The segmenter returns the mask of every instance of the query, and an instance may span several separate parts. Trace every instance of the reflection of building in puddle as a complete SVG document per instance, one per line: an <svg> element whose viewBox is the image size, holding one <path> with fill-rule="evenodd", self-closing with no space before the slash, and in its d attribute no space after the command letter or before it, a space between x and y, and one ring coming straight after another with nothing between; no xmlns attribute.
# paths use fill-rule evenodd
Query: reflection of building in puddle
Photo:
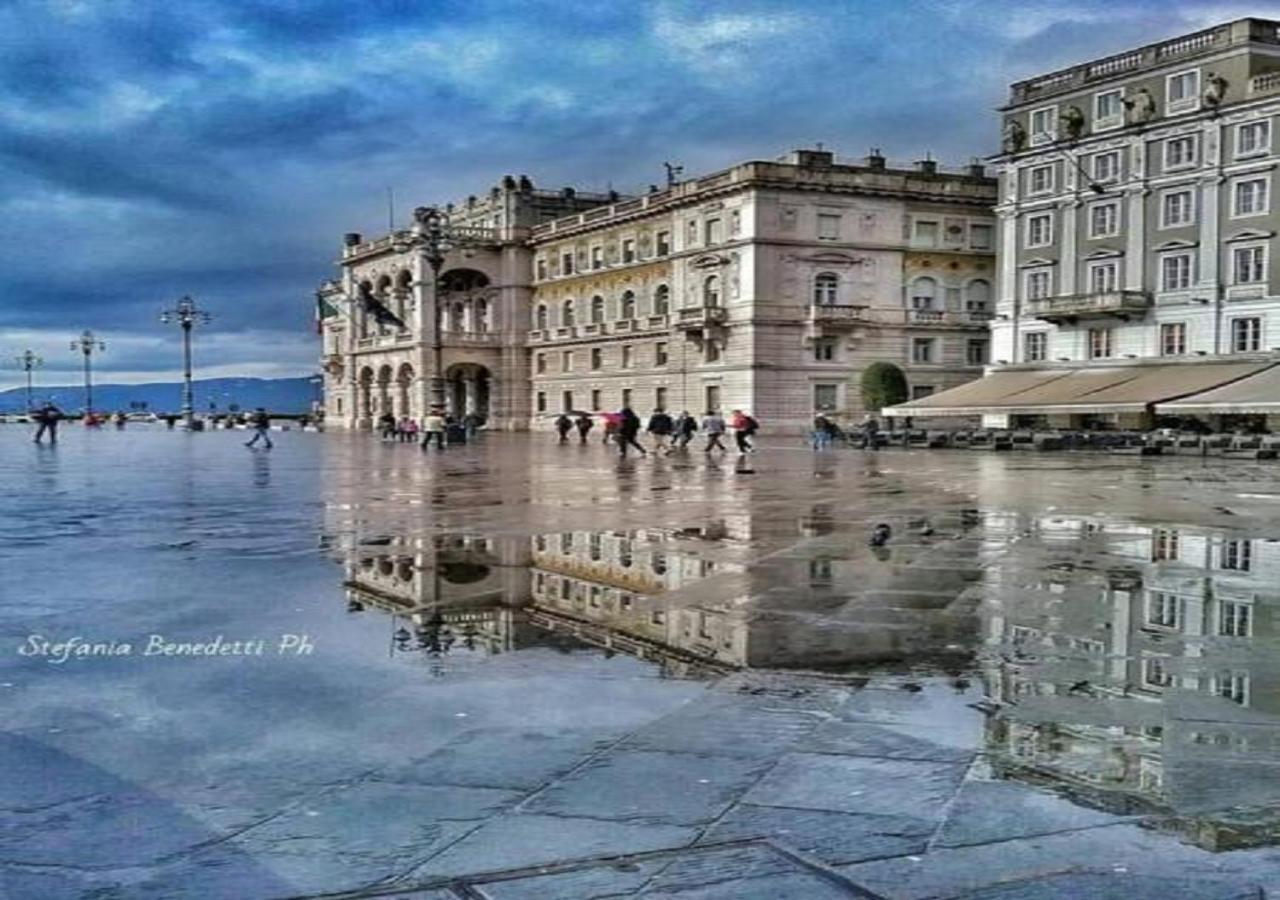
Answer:
<svg viewBox="0 0 1280 900"><path fill-rule="evenodd" d="M1004 776L1048 783L1086 802L1117 811L1153 813L1194 842L1212 850L1268 843L1280 838L1280 687L1277 681L1277 611L1280 607L1280 543L1241 535L1088 519L1043 518L1035 523L1030 540L993 572L984 618L988 630L989 688L996 707L988 724L988 744L994 769Z"/></svg>

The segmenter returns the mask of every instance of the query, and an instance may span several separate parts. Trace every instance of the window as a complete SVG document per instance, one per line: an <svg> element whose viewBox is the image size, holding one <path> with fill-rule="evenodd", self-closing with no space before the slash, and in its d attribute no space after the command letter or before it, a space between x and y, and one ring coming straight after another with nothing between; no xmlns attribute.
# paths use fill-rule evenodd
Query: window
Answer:
<svg viewBox="0 0 1280 900"><path fill-rule="evenodd" d="M988 360L988 341L981 339L969 339L967 343L966 354L966 361L969 365L974 366L985 365Z"/></svg>
<svg viewBox="0 0 1280 900"><path fill-rule="evenodd" d="M1024 333L1023 337L1024 351L1024 361L1030 362L1043 361L1047 358L1048 335L1046 331Z"/></svg>
<svg viewBox="0 0 1280 900"><path fill-rule="evenodd" d="M546 393L541 391L536 393L536 410L540 413L545 413L547 410L547 397Z"/></svg>
<svg viewBox="0 0 1280 900"><path fill-rule="evenodd" d="M1097 154L1093 159L1093 177L1095 182L1106 183L1117 180L1120 176L1120 166L1121 160L1119 150Z"/></svg>
<svg viewBox="0 0 1280 900"><path fill-rule="evenodd" d="M815 361L824 362L834 361L836 357L837 342L835 338L819 338L814 340L813 345L814 357Z"/></svg>
<svg viewBox="0 0 1280 900"><path fill-rule="evenodd" d="M925 311L933 309L937 287L937 283L933 278L921 277L912 282L911 289L911 309L919 311Z"/></svg>
<svg viewBox="0 0 1280 900"><path fill-rule="evenodd" d="M1235 602L1223 602L1219 605L1218 626L1218 632L1219 636L1249 637L1251 633L1251 615L1252 609L1250 604Z"/></svg>
<svg viewBox="0 0 1280 900"><path fill-rule="evenodd" d="M561 310L561 326L566 327L571 327L575 325L575 306L573 300L568 300L563 303Z"/></svg>
<svg viewBox="0 0 1280 900"><path fill-rule="evenodd" d="M1164 144L1164 167L1165 171L1192 167L1196 165L1197 159L1197 144L1194 136L1181 136L1168 139Z"/></svg>
<svg viewBox="0 0 1280 900"><path fill-rule="evenodd" d="M590 366L592 370L597 370L603 367L603 352L601 348L592 348L590 352Z"/></svg>
<svg viewBox="0 0 1280 900"><path fill-rule="evenodd" d="M1097 328L1088 330L1088 337L1089 359L1111 358L1113 352L1112 341L1112 330L1107 328Z"/></svg>
<svg viewBox="0 0 1280 900"><path fill-rule="evenodd" d="M596 246L591 248L591 267L593 270L602 268L604 264L604 251L602 246Z"/></svg>
<svg viewBox="0 0 1280 900"><path fill-rule="evenodd" d="M598 389L594 389L590 391L591 408L593 411L602 409L602 400L601 391Z"/></svg>
<svg viewBox="0 0 1280 900"><path fill-rule="evenodd" d="M1170 190L1162 194L1161 203L1161 227L1165 228L1183 226L1192 224L1194 216L1194 195L1192 190L1188 189Z"/></svg>
<svg viewBox="0 0 1280 900"><path fill-rule="evenodd" d="M720 348L717 342L713 340L706 340L704 343L704 362L709 363L719 362L721 354Z"/></svg>
<svg viewBox="0 0 1280 900"><path fill-rule="evenodd" d="M661 231L657 233L655 241L655 251L657 256L666 256L670 254L670 232L666 231Z"/></svg>
<svg viewBox="0 0 1280 900"><path fill-rule="evenodd" d="M1159 591L1149 591L1147 595L1145 624L1153 627L1175 629L1180 626L1180 614L1181 604L1177 595Z"/></svg>
<svg viewBox="0 0 1280 900"><path fill-rule="evenodd" d="M741 220L742 218L740 210L733 210L730 214L730 219L729 232L731 236L738 236L741 232Z"/></svg>
<svg viewBox="0 0 1280 900"><path fill-rule="evenodd" d="M686 246L696 246L698 238L698 221L691 220L687 223L686 230Z"/></svg>
<svg viewBox="0 0 1280 900"><path fill-rule="evenodd" d="M1172 114L1197 109L1199 105L1200 77L1197 69L1168 76L1166 82L1166 114Z"/></svg>
<svg viewBox="0 0 1280 900"><path fill-rule="evenodd" d="M1160 290L1165 291L1176 291L1190 288L1193 256L1189 251L1162 255L1160 262Z"/></svg>
<svg viewBox="0 0 1280 900"><path fill-rule="evenodd" d="M667 403L667 388L660 386L655 388L654 393L654 408L658 410L665 410Z"/></svg>
<svg viewBox="0 0 1280 900"><path fill-rule="evenodd" d="M1268 180L1264 177L1238 181L1234 184L1233 193L1233 216L1239 217L1265 214L1268 210Z"/></svg>
<svg viewBox="0 0 1280 900"><path fill-rule="evenodd" d="M574 356L573 351L563 351L561 359L561 372L569 372L573 370Z"/></svg>
<svg viewBox="0 0 1280 900"><path fill-rule="evenodd" d="M654 291L652 304L654 315L668 315L670 311L670 290L668 286L664 285L659 285Z"/></svg>
<svg viewBox="0 0 1280 900"><path fill-rule="evenodd" d="M1031 248L1046 246L1053 242L1053 218L1051 214L1044 213L1029 216L1026 221L1026 247Z"/></svg>
<svg viewBox="0 0 1280 900"><path fill-rule="evenodd" d="M637 312L637 305L635 295L632 291L625 291L622 295L620 303L620 318L624 320L635 319Z"/></svg>
<svg viewBox="0 0 1280 900"><path fill-rule="evenodd" d="M964 303L966 312L980 315L989 312L989 306L991 295L991 285L985 280L978 279L970 282L964 287Z"/></svg>
<svg viewBox="0 0 1280 900"><path fill-rule="evenodd" d="M817 305L833 305L837 303L838 297L839 279L837 274L825 272L817 275L814 280L813 289L813 302Z"/></svg>
<svg viewBox="0 0 1280 900"><path fill-rule="evenodd" d="M632 389L628 388L621 389L621 403L622 407L627 408L631 407L632 395Z"/></svg>
<svg viewBox="0 0 1280 900"><path fill-rule="evenodd" d="M1028 193L1033 195L1052 192L1054 185L1054 169L1050 164L1031 168L1028 175Z"/></svg>
<svg viewBox="0 0 1280 900"><path fill-rule="evenodd" d="M721 397L719 385L707 385L704 390L705 408L707 412L719 411L721 407L720 400Z"/></svg>
<svg viewBox="0 0 1280 900"><path fill-rule="evenodd" d="M538 353L535 357L535 370L537 374L544 374L547 369L546 362L547 362L545 353Z"/></svg>
<svg viewBox="0 0 1280 900"><path fill-rule="evenodd" d="M562 411L568 412L574 409L573 398L573 391L564 391L562 394Z"/></svg>
<svg viewBox="0 0 1280 900"><path fill-rule="evenodd" d="M914 244L926 246L936 246L938 237L938 222L934 221L919 220L914 221Z"/></svg>
<svg viewBox="0 0 1280 900"><path fill-rule="evenodd" d="M912 362L918 364L929 364L934 362L935 346L935 338L914 338L912 341Z"/></svg>
<svg viewBox="0 0 1280 900"><path fill-rule="evenodd" d="M1089 213L1089 238L1096 238L1116 236L1119 230L1119 204L1114 202L1092 204Z"/></svg>
<svg viewBox="0 0 1280 900"><path fill-rule="evenodd" d="M568 275L572 274L574 270L574 258L572 252L563 252L561 259L561 275Z"/></svg>
<svg viewBox="0 0 1280 900"><path fill-rule="evenodd" d="M918 400L931 396L935 392L935 388L930 385L913 385L911 391L911 400Z"/></svg>
<svg viewBox="0 0 1280 900"><path fill-rule="evenodd" d="M1247 705L1248 699L1249 677L1245 674L1226 671L1218 674L1212 679L1212 690L1217 695L1238 704Z"/></svg>
<svg viewBox="0 0 1280 900"><path fill-rule="evenodd" d="M1258 352L1261 347L1261 318L1257 317L1234 318L1231 323L1232 351L1239 353Z"/></svg>
<svg viewBox="0 0 1280 900"><path fill-rule="evenodd" d="M1238 284L1249 284L1265 282L1267 269L1266 250L1265 245L1251 245L1242 247L1236 247L1232 249L1233 271L1233 283Z"/></svg>
<svg viewBox="0 0 1280 900"><path fill-rule="evenodd" d="M1029 121L1030 140L1033 145L1052 142L1056 139L1057 109L1056 105L1038 109L1031 112Z"/></svg>
<svg viewBox="0 0 1280 900"><path fill-rule="evenodd" d="M813 392L814 409L820 411L832 411L838 408L838 386L833 384L814 384Z"/></svg>
<svg viewBox="0 0 1280 900"><path fill-rule="evenodd" d="M633 263L636 259L636 241L633 239L624 239L622 242L622 262L626 264Z"/></svg>
<svg viewBox="0 0 1280 900"><path fill-rule="evenodd" d="M993 248L993 227L988 224L972 224L970 227L970 248L976 250L989 250Z"/></svg>
<svg viewBox="0 0 1280 900"><path fill-rule="evenodd" d="M1152 561L1176 561L1179 556L1179 532L1171 529L1155 529L1152 536L1153 545L1152 554Z"/></svg>
<svg viewBox="0 0 1280 900"><path fill-rule="evenodd" d="M1096 262L1088 264L1089 288L1091 293L1098 294L1114 292L1118 289L1118 282L1119 266L1117 261L1110 260L1103 262Z"/></svg>
<svg viewBox="0 0 1280 900"><path fill-rule="evenodd" d="M710 245L719 243L723 240L722 227L722 221L718 218L706 219L705 228L706 244Z"/></svg>
<svg viewBox="0 0 1280 900"><path fill-rule="evenodd" d="M1025 292L1027 299L1044 299L1050 296L1050 283L1051 273L1047 270L1034 270L1026 273Z"/></svg>
<svg viewBox="0 0 1280 900"><path fill-rule="evenodd" d="M548 309L546 305L540 305L536 308L535 317L535 328L539 330L546 330L548 327Z"/></svg>
<svg viewBox="0 0 1280 900"><path fill-rule="evenodd" d="M719 307L721 299L720 277L715 275L711 275L706 277L703 284L703 303L705 307Z"/></svg>
<svg viewBox="0 0 1280 900"><path fill-rule="evenodd" d="M1247 572L1251 571L1252 557L1252 542L1247 540L1230 540L1223 543L1220 555L1220 567L1225 570Z"/></svg>
<svg viewBox="0 0 1280 900"><path fill-rule="evenodd" d="M1239 158L1257 155L1264 155L1270 151L1271 141L1271 133L1270 120L1263 120L1239 125L1236 130L1236 139L1235 156Z"/></svg>
<svg viewBox="0 0 1280 900"><path fill-rule="evenodd" d="M621 368L631 368L633 361L633 347L630 345L624 345L621 349Z"/></svg>
<svg viewBox="0 0 1280 900"><path fill-rule="evenodd" d="M1160 336L1161 356L1178 356L1186 354L1186 323L1162 323L1160 327Z"/></svg>
<svg viewBox="0 0 1280 900"><path fill-rule="evenodd" d="M658 367L667 365L669 360L668 347L667 343L663 342L657 342L654 346L654 365Z"/></svg>
<svg viewBox="0 0 1280 900"><path fill-rule="evenodd" d="M1123 124L1123 115L1124 107L1122 90L1114 90L1099 93L1094 95L1094 117L1093 130L1099 130L1115 127Z"/></svg>
<svg viewBox="0 0 1280 900"><path fill-rule="evenodd" d="M838 214L827 214L821 213L817 215L817 226L818 238L821 240L838 240L840 236L840 226L841 216Z"/></svg>
<svg viewBox="0 0 1280 900"><path fill-rule="evenodd" d="M1156 688L1167 687L1173 685L1173 677L1167 668L1168 657L1145 656L1142 663L1142 678L1144 686Z"/></svg>
<svg viewBox="0 0 1280 900"><path fill-rule="evenodd" d="M547 260L544 258L539 258L536 265L537 279L538 281L546 280L547 276Z"/></svg>

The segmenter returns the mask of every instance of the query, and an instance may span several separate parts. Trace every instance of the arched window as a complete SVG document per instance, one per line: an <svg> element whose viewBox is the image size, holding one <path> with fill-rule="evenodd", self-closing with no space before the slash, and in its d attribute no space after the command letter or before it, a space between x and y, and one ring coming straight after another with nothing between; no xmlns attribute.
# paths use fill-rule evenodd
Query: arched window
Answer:
<svg viewBox="0 0 1280 900"><path fill-rule="evenodd" d="M657 286L653 295L653 315L668 315L670 310L670 290L667 285L663 284Z"/></svg>
<svg viewBox="0 0 1280 900"><path fill-rule="evenodd" d="M814 279L813 288L813 302L817 305L834 305L838 302L839 280L838 275L830 272L819 273Z"/></svg>
<svg viewBox="0 0 1280 900"><path fill-rule="evenodd" d="M545 304L541 304L536 308L535 315L535 328L538 330L544 330L548 328L548 309Z"/></svg>
<svg viewBox="0 0 1280 900"><path fill-rule="evenodd" d="M575 323L575 316L574 301L572 299L564 301L561 310L561 326L566 327L572 327Z"/></svg>
<svg viewBox="0 0 1280 900"><path fill-rule="evenodd" d="M933 278L921 277L913 281L910 288L911 306L912 310L934 310L934 303L937 290L937 283Z"/></svg>
<svg viewBox="0 0 1280 900"><path fill-rule="evenodd" d="M986 280L976 279L966 285L964 295L966 311L980 313L989 311L989 306L991 298L991 286Z"/></svg>
<svg viewBox="0 0 1280 900"><path fill-rule="evenodd" d="M597 295L592 297L591 302L590 315L592 324L603 324L605 317L605 302L603 297Z"/></svg>
<svg viewBox="0 0 1280 900"><path fill-rule="evenodd" d="M624 320L635 319L637 310L635 294L628 290L622 294L620 305L620 318Z"/></svg>
<svg viewBox="0 0 1280 900"><path fill-rule="evenodd" d="M710 275L705 280L703 286L703 304L707 307L719 307L721 300L721 285L719 276L715 275Z"/></svg>

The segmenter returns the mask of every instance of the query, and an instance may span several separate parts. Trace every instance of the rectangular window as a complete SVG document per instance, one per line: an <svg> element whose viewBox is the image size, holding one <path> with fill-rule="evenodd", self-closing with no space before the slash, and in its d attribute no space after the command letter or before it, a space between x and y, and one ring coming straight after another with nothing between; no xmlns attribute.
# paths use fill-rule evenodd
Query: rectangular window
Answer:
<svg viewBox="0 0 1280 900"><path fill-rule="evenodd" d="M1115 202L1108 202L1104 203L1097 203L1090 207L1089 218L1089 238L1098 238L1116 236L1119 231L1119 204Z"/></svg>
<svg viewBox="0 0 1280 900"><path fill-rule="evenodd" d="M1219 636L1246 637L1251 636L1251 617L1252 608L1250 604L1235 602L1223 602L1219 605L1218 628Z"/></svg>
<svg viewBox="0 0 1280 900"><path fill-rule="evenodd" d="M835 360L837 342L835 338L819 338L814 340L813 347L815 361L828 362Z"/></svg>
<svg viewBox="0 0 1280 900"><path fill-rule="evenodd" d="M1031 112L1029 120L1030 139L1032 144L1050 143L1056 139L1057 109L1056 105L1038 109Z"/></svg>
<svg viewBox="0 0 1280 900"><path fill-rule="evenodd" d="M574 270L574 257L572 252L564 252L561 258L561 275L568 275L572 274Z"/></svg>
<svg viewBox="0 0 1280 900"><path fill-rule="evenodd" d="M1026 275L1026 299L1044 299L1050 296L1050 285L1051 273L1046 270L1029 271Z"/></svg>
<svg viewBox="0 0 1280 900"><path fill-rule="evenodd" d="M561 364L561 372L569 372L573 370L573 351L565 351L562 353Z"/></svg>
<svg viewBox="0 0 1280 900"><path fill-rule="evenodd" d="M1193 110L1199 108L1200 79L1198 70L1193 70L1168 76L1166 82L1166 113L1171 114Z"/></svg>
<svg viewBox="0 0 1280 900"><path fill-rule="evenodd" d="M1252 571L1252 542L1248 540L1230 540L1223 543L1220 556L1220 567L1225 570L1244 572Z"/></svg>
<svg viewBox="0 0 1280 900"><path fill-rule="evenodd" d="M659 231L656 236L655 243L655 251L657 256L665 256L669 255L671 251L670 244L670 233L667 231Z"/></svg>
<svg viewBox="0 0 1280 900"><path fill-rule="evenodd" d="M621 405L624 407L630 407L632 399L632 388L625 388L621 390Z"/></svg>
<svg viewBox="0 0 1280 900"><path fill-rule="evenodd" d="M1145 625L1153 627L1175 629L1180 628L1180 614L1181 604L1177 595L1159 591L1149 591L1147 595Z"/></svg>
<svg viewBox="0 0 1280 900"><path fill-rule="evenodd" d="M1192 278L1192 266L1193 258L1190 252L1163 255L1160 260L1160 290L1165 291L1176 291L1190 289Z"/></svg>
<svg viewBox="0 0 1280 900"><path fill-rule="evenodd" d="M1252 245L1243 247L1236 247L1232 249L1232 256L1233 284L1252 284L1265 282L1267 275L1266 249L1264 245Z"/></svg>
<svg viewBox="0 0 1280 900"><path fill-rule="evenodd" d="M1180 538L1178 531L1169 529L1155 529L1152 536L1152 561L1176 561L1179 557Z"/></svg>
<svg viewBox="0 0 1280 900"><path fill-rule="evenodd" d="M713 340L704 340L703 361L706 363L713 363L719 361L721 354L721 349L718 343Z"/></svg>
<svg viewBox="0 0 1280 900"><path fill-rule="evenodd" d="M926 220L916 220L914 223L914 244L925 246L937 246L939 222Z"/></svg>
<svg viewBox="0 0 1280 900"><path fill-rule="evenodd" d="M1119 272L1119 262L1112 261L1090 263L1088 267L1089 281L1089 288L1091 293L1096 294L1110 293L1118 290Z"/></svg>
<svg viewBox="0 0 1280 900"><path fill-rule="evenodd" d="M666 410L667 400L667 387L655 387L654 398L655 409L662 410Z"/></svg>
<svg viewBox="0 0 1280 900"><path fill-rule="evenodd" d="M840 215L836 214L817 214L817 226L818 238L821 240L838 240L840 236Z"/></svg>
<svg viewBox="0 0 1280 900"><path fill-rule="evenodd" d="M1262 320L1258 317L1233 318L1231 325L1232 347L1233 352L1241 353L1258 352L1261 348L1261 328Z"/></svg>
<svg viewBox="0 0 1280 900"><path fill-rule="evenodd" d="M547 261L544 257L537 260L537 278L539 281L547 279Z"/></svg>
<svg viewBox="0 0 1280 900"><path fill-rule="evenodd" d="M664 366L668 364L669 357L668 352L668 344L664 342L659 342L654 345L655 349L654 364L658 367Z"/></svg>
<svg viewBox="0 0 1280 900"><path fill-rule="evenodd" d="M720 387L717 385L706 385L704 391L705 407L706 411L720 411Z"/></svg>
<svg viewBox="0 0 1280 900"><path fill-rule="evenodd" d="M590 352L590 366L592 370L597 370L601 368L603 364L603 352L601 348L592 348Z"/></svg>
<svg viewBox="0 0 1280 900"><path fill-rule="evenodd" d="M1028 175L1028 194L1033 195L1052 192L1054 185L1054 170L1052 165L1044 165L1031 168Z"/></svg>
<svg viewBox="0 0 1280 900"><path fill-rule="evenodd" d="M1024 361L1030 362L1043 361L1047 358L1048 332L1026 332L1023 337L1024 351Z"/></svg>
<svg viewBox="0 0 1280 900"><path fill-rule="evenodd" d="M544 374L547 370L547 361L545 353L540 353L535 356L535 369L537 374Z"/></svg>
<svg viewBox="0 0 1280 900"><path fill-rule="evenodd" d="M590 391L591 409L595 411L602 409L602 400L601 391L598 389L594 389Z"/></svg>
<svg viewBox="0 0 1280 900"><path fill-rule="evenodd" d="M1167 657L1153 656L1143 657L1142 666L1142 678L1144 686L1155 688L1167 687L1173 685L1173 677L1167 668Z"/></svg>
<svg viewBox="0 0 1280 900"><path fill-rule="evenodd" d="M574 407L573 402L573 391L564 391L562 394L562 411L567 412L573 410Z"/></svg>
<svg viewBox="0 0 1280 900"><path fill-rule="evenodd" d="M969 365L974 366L985 365L988 360L988 341L977 339L971 339L967 341L966 356L966 360Z"/></svg>
<svg viewBox="0 0 1280 900"><path fill-rule="evenodd" d="M1123 100L1124 92L1120 90L1113 90L1099 93L1094 95L1094 118L1093 127L1095 131L1119 126L1123 124L1123 115L1124 107Z"/></svg>
<svg viewBox="0 0 1280 900"><path fill-rule="evenodd" d="M838 406L838 386L833 384L816 384L813 388L814 409L818 411L835 411Z"/></svg>
<svg viewBox="0 0 1280 900"><path fill-rule="evenodd" d="M1258 155L1264 155L1270 151L1271 143L1271 127L1270 119L1238 125L1236 131L1236 138L1235 157L1240 158Z"/></svg>
<svg viewBox="0 0 1280 900"><path fill-rule="evenodd" d="M935 346L935 338L914 338L912 341L912 359L913 363L922 364L929 364L934 362Z"/></svg>
<svg viewBox="0 0 1280 900"><path fill-rule="evenodd" d="M699 230L697 221L692 220L687 223L686 230L686 246L695 246L697 243Z"/></svg>
<svg viewBox="0 0 1280 900"><path fill-rule="evenodd" d="M976 250L989 250L993 248L993 227L988 224L972 224L970 227L970 248Z"/></svg>
<svg viewBox="0 0 1280 900"><path fill-rule="evenodd" d="M1265 214L1268 210L1268 178L1262 177L1237 181L1234 185L1233 192L1233 215L1239 217Z"/></svg>
<svg viewBox="0 0 1280 900"><path fill-rule="evenodd" d="M718 244L723 240L722 227L722 221L718 218L706 219L705 228L706 243L709 245Z"/></svg>
<svg viewBox="0 0 1280 900"><path fill-rule="evenodd" d="M930 385L913 385L911 391L911 400L918 400L931 396L935 391L934 387Z"/></svg>
<svg viewBox="0 0 1280 900"><path fill-rule="evenodd" d="M547 397L546 393L541 391L536 393L536 410L540 413L545 413L547 410Z"/></svg>
<svg viewBox="0 0 1280 900"><path fill-rule="evenodd" d="M1119 150L1097 154L1093 159L1093 177L1095 182L1102 183L1108 183L1119 179L1121 160Z"/></svg>
<svg viewBox="0 0 1280 900"><path fill-rule="evenodd" d="M591 269L598 269L602 268L604 264L604 250L602 246L596 246L591 248Z"/></svg>
<svg viewBox="0 0 1280 900"><path fill-rule="evenodd" d="M1029 216L1026 221L1026 238L1025 247L1030 248L1049 246L1053 240L1053 214L1043 213Z"/></svg>
<svg viewBox="0 0 1280 900"><path fill-rule="evenodd" d="M1195 136L1181 136L1166 140L1164 144L1164 167L1165 171L1194 167L1197 161L1197 144Z"/></svg>
<svg viewBox="0 0 1280 900"><path fill-rule="evenodd" d="M621 349L621 368L631 368L633 360L633 347L630 345L624 345Z"/></svg>
<svg viewBox="0 0 1280 900"><path fill-rule="evenodd" d="M1249 679L1247 674L1231 672L1221 672L1212 679L1212 687L1215 694L1237 704L1248 705Z"/></svg>
<svg viewBox="0 0 1280 900"><path fill-rule="evenodd" d="M1161 205L1161 224L1162 228L1185 226L1193 223L1194 215L1194 195L1191 189L1180 189L1168 191L1162 194Z"/></svg>
<svg viewBox="0 0 1280 900"><path fill-rule="evenodd" d="M738 236L741 232L741 220L742 218L740 210L733 210L730 214L730 221L729 230L730 236Z"/></svg>
<svg viewBox="0 0 1280 900"><path fill-rule="evenodd" d="M625 239L622 243L622 262L626 264L633 263L636 259L636 241L633 239Z"/></svg>
<svg viewBox="0 0 1280 900"><path fill-rule="evenodd" d="M1186 354L1186 323L1162 323L1160 327L1160 336L1161 356L1180 356Z"/></svg>
<svg viewBox="0 0 1280 900"><path fill-rule="evenodd" d="M1096 359L1110 358L1113 354L1112 337L1112 330L1107 328L1096 328L1088 330L1088 337L1089 359Z"/></svg>

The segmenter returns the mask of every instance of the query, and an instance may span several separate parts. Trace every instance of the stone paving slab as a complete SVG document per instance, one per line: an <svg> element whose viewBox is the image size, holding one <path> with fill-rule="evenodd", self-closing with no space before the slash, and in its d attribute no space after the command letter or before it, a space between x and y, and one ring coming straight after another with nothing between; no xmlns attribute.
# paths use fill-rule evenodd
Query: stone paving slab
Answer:
<svg viewBox="0 0 1280 900"><path fill-rule="evenodd" d="M550 900L554 898L573 898L577 900L598 900L602 898L629 897L639 890L670 862L665 856L613 864L605 863L571 871L470 884L471 890L487 900Z"/></svg>
<svg viewBox="0 0 1280 900"><path fill-rule="evenodd" d="M829 721L821 724L811 735L799 742L798 749L809 752L889 758L968 763L976 754L976 749L949 746L929 740L927 731L924 735L903 733L890 727L866 722Z"/></svg>
<svg viewBox="0 0 1280 900"><path fill-rule="evenodd" d="M914 760L900 760L801 753L785 755L773 770L745 795L744 802L760 805L887 815L903 815L924 819L936 818L958 789L965 772L964 764Z"/></svg>
<svg viewBox="0 0 1280 900"><path fill-rule="evenodd" d="M1263 895L1257 887L1242 887L1203 879L1191 880L1086 873L1068 873L1034 880L996 886L962 895L954 900L1092 900L1263 900Z"/></svg>
<svg viewBox="0 0 1280 900"><path fill-rule="evenodd" d="M717 696L706 703L687 706L640 730L626 739L621 745L627 749L652 750L758 758L773 758L786 752L815 730L821 720L813 713L788 709L773 709L765 707L770 698L747 694L730 696Z"/></svg>
<svg viewBox="0 0 1280 900"><path fill-rule="evenodd" d="M847 900L854 898L871 897L866 894L856 893L819 876L804 872L796 872L762 877L741 879L677 891L646 891L636 896L651 900Z"/></svg>
<svg viewBox="0 0 1280 900"><path fill-rule="evenodd" d="M750 805L745 803L737 805L707 831L702 840L706 843L755 838L769 839L833 865L923 853L936 825L932 820L890 815L871 815Z"/></svg>
<svg viewBox="0 0 1280 900"><path fill-rule="evenodd" d="M526 812L687 826L709 822L722 813L766 771L772 762L755 759L665 752L612 752L568 776L526 804Z"/></svg>
<svg viewBox="0 0 1280 900"><path fill-rule="evenodd" d="M947 810L946 818L934 842L936 847L959 847L1077 830L1121 823L1129 819L1077 805L1052 794L1031 789L1021 785L1001 782L967 781Z"/></svg>

